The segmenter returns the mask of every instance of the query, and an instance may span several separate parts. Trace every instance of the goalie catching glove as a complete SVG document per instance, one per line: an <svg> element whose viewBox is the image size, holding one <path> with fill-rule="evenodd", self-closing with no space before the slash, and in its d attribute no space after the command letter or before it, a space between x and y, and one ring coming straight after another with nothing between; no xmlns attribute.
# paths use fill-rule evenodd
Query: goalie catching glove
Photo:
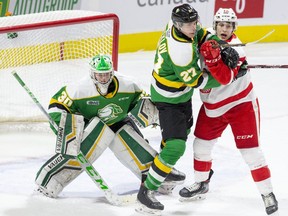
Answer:
<svg viewBox="0 0 288 216"><path fill-rule="evenodd" d="M130 111L129 115L133 120L140 128L144 128L150 125L159 125L159 118L158 113L159 113L156 107L152 102L150 99L150 97L142 97L138 102L134 108Z"/></svg>

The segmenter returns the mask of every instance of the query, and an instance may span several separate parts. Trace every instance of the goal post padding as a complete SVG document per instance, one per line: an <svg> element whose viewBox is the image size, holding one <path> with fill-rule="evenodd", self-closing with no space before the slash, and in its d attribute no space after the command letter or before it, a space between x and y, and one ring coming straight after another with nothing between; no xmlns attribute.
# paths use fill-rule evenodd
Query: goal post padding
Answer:
<svg viewBox="0 0 288 216"><path fill-rule="evenodd" d="M91 11L70 10L68 11L55 11L0 18L0 120L0 124L15 122L19 125L19 122L47 122L47 120L21 88L17 82L13 78L11 73L14 69L22 78L30 89L36 96L42 105L47 109L51 96L62 86L81 78L84 75L89 73L89 63L90 58L97 54L103 53L111 55L116 71L118 64L119 19L116 14L108 13L110 14Z"/></svg>

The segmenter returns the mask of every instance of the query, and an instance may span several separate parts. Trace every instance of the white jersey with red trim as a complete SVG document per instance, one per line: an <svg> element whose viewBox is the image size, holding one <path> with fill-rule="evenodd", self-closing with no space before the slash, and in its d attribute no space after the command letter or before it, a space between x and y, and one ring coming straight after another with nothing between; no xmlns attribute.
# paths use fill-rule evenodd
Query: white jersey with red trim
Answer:
<svg viewBox="0 0 288 216"><path fill-rule="evenodd" d="M236 79L231 78L231 82L226 85L222 85L218 87L209 89L200 89L200 96L205 108L206 115L210 117L218 117L222 115L233 107L244 102L251 101L256 99L256 95L253 89L253 85L251 81L251 78L249 70L245 75L240 77ZM242 47L233 47L238 53L240 58L238 64L237 69L239 70L241 65L246 59L246 55ZM230 39L226 41L230 44L236 44L241 42L237 36L234 34ZM209 29L210 33L212 31Z"/></svg>

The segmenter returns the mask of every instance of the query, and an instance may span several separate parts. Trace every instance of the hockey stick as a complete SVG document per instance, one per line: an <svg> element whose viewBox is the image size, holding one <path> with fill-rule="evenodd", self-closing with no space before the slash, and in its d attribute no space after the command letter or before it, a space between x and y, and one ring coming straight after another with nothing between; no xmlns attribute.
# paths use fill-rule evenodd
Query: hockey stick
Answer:
<svg viewBox="0 0 288 216"><path fill-rule="evenodd" d="M248 68L282 68L283 69L288 68L288 65L264 65L260 64L262 65L248 65Z"/></svg>
<svg viewBox="0 0 288 216"><path fill-rule="evenodd" d="M224 44L220 46L222 47L236 47L243 46L252 45L257 43L271 35L273 32L274 34L275 29L272 29L272 30L259 39L255 41L246 43L230 44Z"/></svg>
<svg viewBox="0 0 288 216"><path fill-rule="evenodd" d="M89 161L87 159L84 154L80 151L77 156L76 158L78 162L79 162L82 169L86 171L86 172L99 189L103 191L108 202L112 204L113 205L122 205L134 202L136 199L135 195L118 195L113 192L104 180ZM30 90L24 82L17 73L16 71L12 71L12 74L19 83L22 86L32 99L33 101L48 119L52 126L57 130L58 126L44 108L35 96Z"/></svg>

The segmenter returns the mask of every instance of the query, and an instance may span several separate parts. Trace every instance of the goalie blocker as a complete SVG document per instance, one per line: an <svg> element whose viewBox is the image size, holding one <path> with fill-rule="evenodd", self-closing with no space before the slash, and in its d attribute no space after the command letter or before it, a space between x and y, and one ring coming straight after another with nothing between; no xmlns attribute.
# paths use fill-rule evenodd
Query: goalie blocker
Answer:
<svg viewBox="0 0 288 216"><path fill-rule="evenodd" d="M135 130L132 124L127 123L122 126L115 132L112 130L118 126L110 128L97 117L94 117L84 130L82 140L79 144L79 147L90 163L93 163L105 150L108 146L120 162L130 170L140 179L142 178L142 174L146 173L152 163L154 158L157 153ZM78 128L73 128L76 123L76 126L79 119L77 117L67 113L62 116L60 124L66 122L66 125L62 125L64 137L60 153L57 153L46 162L40 169L36 177L36 184L39 186L38 191L52 198L56 198L61 191L83 171L75 158L71 157L71 152L77 152L78 147L70 144L69 140L76 140L80 138L76 136ZM72 138L71 134L75 134L75 139ZM69 155L65 154L69 151ZM64 120L66 114L66 121ZM82 126L80 123L80 129ZM57 137L61 137L59 134Z"/></svg>
<svg viewBox="0 0 288 216"><path fill-rule="evenodd" d="M79 154L80 150L80 145L83 133L84 127L84 117L80 115L73 115L69 113L63 112L62 112L60 121L57 133L57 137L56 146L55 152L76 157Z"/></svg>

